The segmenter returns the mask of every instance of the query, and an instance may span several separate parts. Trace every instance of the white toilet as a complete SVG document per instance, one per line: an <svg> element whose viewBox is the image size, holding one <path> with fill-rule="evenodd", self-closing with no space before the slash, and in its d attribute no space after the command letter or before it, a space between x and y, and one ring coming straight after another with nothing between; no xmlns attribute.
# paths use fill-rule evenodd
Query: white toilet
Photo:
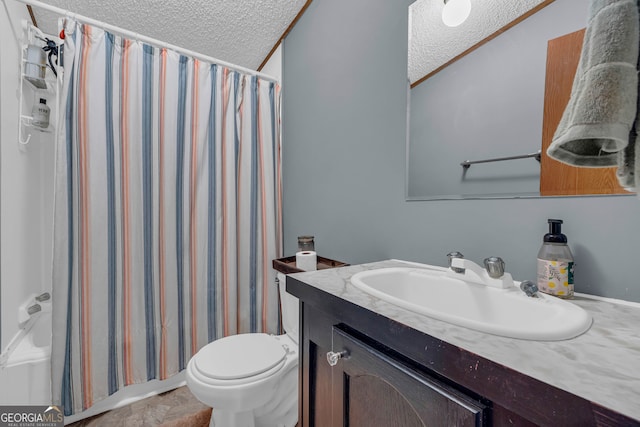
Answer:
<svg viewBox="0 0 640 427"><path fill-rule="evenodd" d="M298 417L298 299L285 292L285 276L278 273L284 335L275 336L261 333L240 334L219 339L208 344L192 357L187 366L186 373L187 386L195 397L205 404L213 408L210 426L223 427L292 427L296 425Z"/></svg>

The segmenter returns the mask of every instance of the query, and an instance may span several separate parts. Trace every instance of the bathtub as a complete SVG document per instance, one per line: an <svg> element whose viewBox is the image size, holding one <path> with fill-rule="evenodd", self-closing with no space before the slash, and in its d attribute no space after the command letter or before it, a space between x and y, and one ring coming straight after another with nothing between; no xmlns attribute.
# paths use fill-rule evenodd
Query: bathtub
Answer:
<svg viewBox="0 0 640 427"><path fill-rule="evenodd" d="M52 404L51 393L51 367L50 363L51 351L51 327L52 323L50 303L41 303L42 311L35 314L29 322L14 338L3 355L6 359L0 359L0 405L48 405ZM127 386L105 399L97 402L85 411L64 418L66 424L72 423L176 388L186 384L184 370L166 380L154 380L144 383Z"/></svg>
<svg viewBox="0 0 640 427"><path fill-rule="evenodd" d="M35 314L32 321L14 337L5 354L6 358L0 365L0 405L47 405L51 404L50 381L51 327L51 315L50 304L42 304L44 310Z"/></svg>

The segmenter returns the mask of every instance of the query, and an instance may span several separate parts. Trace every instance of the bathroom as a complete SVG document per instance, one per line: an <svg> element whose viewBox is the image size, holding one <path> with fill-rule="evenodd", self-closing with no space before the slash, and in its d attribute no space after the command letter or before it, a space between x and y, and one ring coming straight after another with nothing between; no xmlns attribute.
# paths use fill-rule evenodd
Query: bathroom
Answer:
<svg viewBox="0 0 640 427"><path fill-rule="evenodd" d="M640 286L635 269L640 248L640 204L635 196L598 196L406 201L407 102L407 9L413 1L359 0L313 0L282 43L282 92L283 255L295 254L298 235L314 234L319 255L356 264L392 258L444 266L447 252L457 249L476 262L490 255L501 256L515 279L535 278L535 259L549 218L562 218L576 262L576 291L640 303ZM14 315L6 312L34 294L46 292L50 242L41 239L51 220L41 213L52 203L49 192L32 198L21 189L44 187L52 170L53 150L25 160L13 143L18 138L16 126L6 125L16 105L6 105L3 87L2 122L2 280L0 286L2 305L2 347L10 336ZM3 46L2 75L12 66L11 54L18 60L17 45L9 31ZM4 151L10 143L13 155ZM20 171L9 175L13 167ZM11 206L22 206L19 212Z"/></svg>

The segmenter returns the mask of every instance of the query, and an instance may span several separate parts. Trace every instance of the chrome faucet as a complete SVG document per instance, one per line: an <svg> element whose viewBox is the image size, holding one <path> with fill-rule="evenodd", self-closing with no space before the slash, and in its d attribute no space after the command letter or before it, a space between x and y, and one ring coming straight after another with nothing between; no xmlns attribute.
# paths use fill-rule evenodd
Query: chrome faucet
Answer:
<svg viewBox="0 0 640 427"><path fill-rule="evenodd" d="M456 256L451 253L448 255L450 262L450 267L456 276L460 274L465 276L465 280L484 285L504 289L514 286L512 278L510 274L505 272L505 263L500 257L489 257L484 260L485 269L472 261L465 259L460 256Z"/></svg>

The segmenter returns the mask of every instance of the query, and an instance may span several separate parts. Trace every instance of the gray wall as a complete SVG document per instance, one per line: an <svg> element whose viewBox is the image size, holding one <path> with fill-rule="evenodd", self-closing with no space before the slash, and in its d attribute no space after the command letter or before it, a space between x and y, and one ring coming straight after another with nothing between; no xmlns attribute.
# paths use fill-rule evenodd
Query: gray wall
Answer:
<svg viewBox="0 0 640 427"><path fill-rule="evenodd" d="M285 255L296 253L296 235L315 234L316 249L320 255L354 264L394 258L444 265L448 251L458 250L477 262L490 255L502 255L515 279L534 279L536 255L547 227L546 218L565 219L564 229L576 259L576 291L640 302L640 279L637 272L640 255L640 200L632 196L493 200L405 201L407 7L410 0L314 0L284 43L283 96L284 223Z"/></svg>
<svg viewBox="0 0 640 427"><path fill-rule="evenodd" d="M546 66L547 41L586 27L588 6L584 0L556 0L548 6L410 90L410 130L409 183L407 193L410 199L451 195L514 194L535 196L539 194L540 164L532 159L475 165L464 172L459 163L465 160L476 160L533 153L541 148Z"/></svg>

